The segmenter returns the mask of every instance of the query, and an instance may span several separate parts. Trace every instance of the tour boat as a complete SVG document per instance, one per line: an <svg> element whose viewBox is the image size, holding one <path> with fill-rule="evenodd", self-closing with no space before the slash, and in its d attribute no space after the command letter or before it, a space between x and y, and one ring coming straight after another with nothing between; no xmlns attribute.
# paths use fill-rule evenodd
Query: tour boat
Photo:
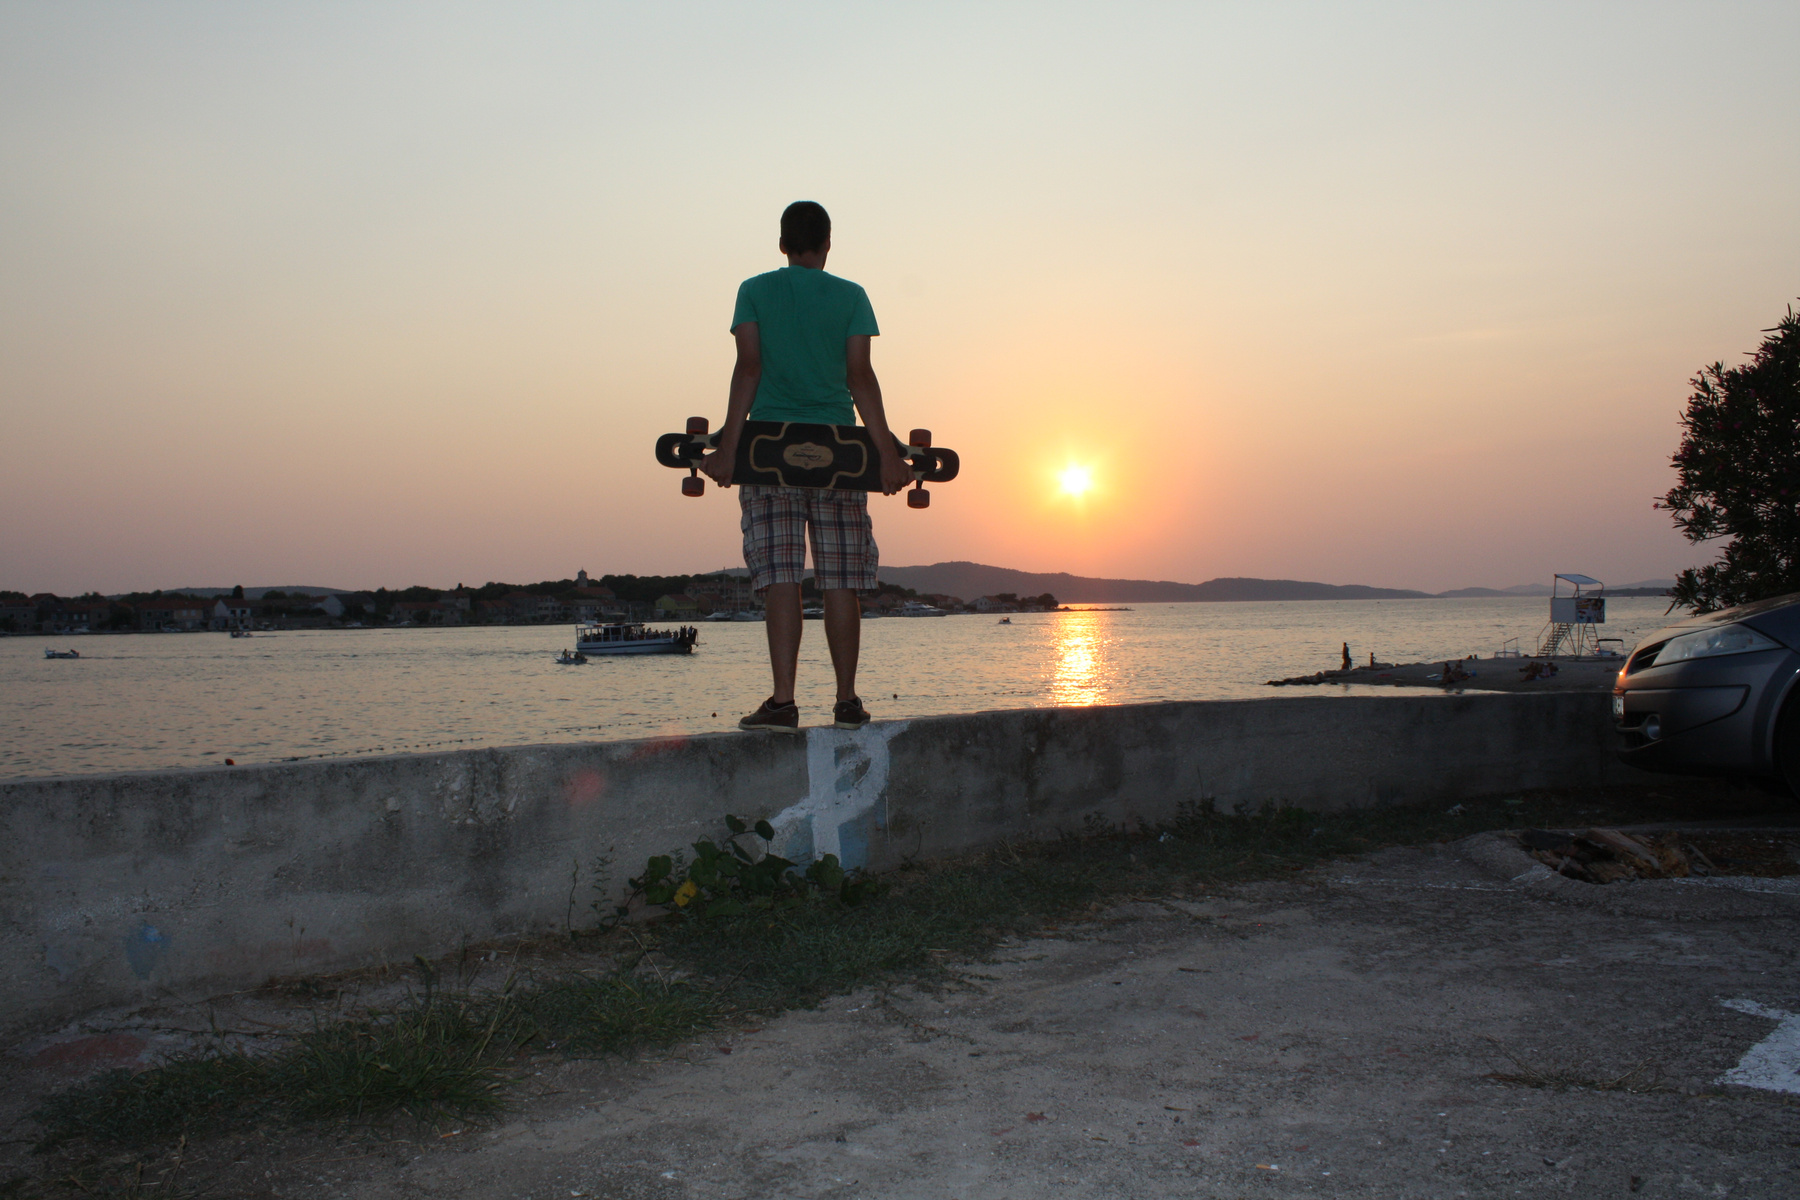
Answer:
<svg viewBox="0 0 1800 1200"><path fill-rule="evenodd" d="M908 601L895 611L894 615L905 617L941 617L946 615L946 610L934 606L914 601Z"/></svg>
<svg viewBox="0 0 1800 1200"><path fill-rule="evenodd" d="M697 629L691 626L683 626L673 630L647 628L641 623L619 622L579 626L576 635L576 651L580 654L624 654L689 653L697 640Z"/></svg>

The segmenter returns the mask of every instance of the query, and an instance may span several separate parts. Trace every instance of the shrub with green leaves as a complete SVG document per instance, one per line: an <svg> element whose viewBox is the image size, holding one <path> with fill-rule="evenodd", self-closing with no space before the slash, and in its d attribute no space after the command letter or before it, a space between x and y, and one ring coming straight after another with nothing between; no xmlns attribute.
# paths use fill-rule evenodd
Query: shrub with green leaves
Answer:
<svg viewBox="0 0 1800 1200"><path fill-rule="evenodd" d="M752 825L729 813L724 819L730 834L719 843L706 838L693 843L694 858L690 861L679 855L657 855L648 859L644 872L628 881L635 895L652 905L667 905L684 914L700 918L737 916L752 912L791 909L815 899L832 898L848 905L858 904L872 893L873 883L859 870L845 870L836 855L826 854L801 872L795 863L768 850L775 831L765 819ZM622 917L628 905L617 909ZM745 844L753 834L756 841Z"/></svg>

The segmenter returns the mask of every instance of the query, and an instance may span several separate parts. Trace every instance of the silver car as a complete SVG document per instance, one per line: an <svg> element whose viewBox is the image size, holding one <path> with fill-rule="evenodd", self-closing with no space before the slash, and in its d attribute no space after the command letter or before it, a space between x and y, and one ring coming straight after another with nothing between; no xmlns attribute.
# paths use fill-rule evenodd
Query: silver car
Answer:
<svg viewBox="0 0 1800 1200"><path fill-rule="evenodd" d="M1612 715L1621 738L1620 757L1629 765L1654 771L1741 776L1779 780L1800 796L1800 608L1798 593L1687 618L1655 633L1635 649L1618 675L1612 697Z"/></svg>

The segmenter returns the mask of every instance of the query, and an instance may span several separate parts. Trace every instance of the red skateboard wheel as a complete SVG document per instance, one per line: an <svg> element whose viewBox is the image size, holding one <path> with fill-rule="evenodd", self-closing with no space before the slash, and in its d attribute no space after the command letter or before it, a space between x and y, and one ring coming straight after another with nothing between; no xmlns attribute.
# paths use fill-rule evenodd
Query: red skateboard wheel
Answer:
<svg viewBox="0 0 1800 1200"><path fill-rule="evenodd" d="M686 431L688 435L698 436L707 434L709 430L709 420L704 417L691 417L687 419Z"/></svg>
<svg viewBox="0 0 1800 1200"><path fill-rule="evenodd" d="M692 476L682 480L681 489L684 496L697 497L704 495L705 481L697 476Z"/></svg>
<svg viewBox="0 0 1800 1200"><path fill-rule="evenodd" d="M931 432L927 429L912 429L909 434L908 441L909 445L922 448L929 448L931 444Z"/></svg>
<svg viewBox="0 0 1800 1200"><path fill-rule="evenodd" d="M907 507L921 509L929 507L930 499L930 491L922 488L916 488L907 492Z"/></svg>

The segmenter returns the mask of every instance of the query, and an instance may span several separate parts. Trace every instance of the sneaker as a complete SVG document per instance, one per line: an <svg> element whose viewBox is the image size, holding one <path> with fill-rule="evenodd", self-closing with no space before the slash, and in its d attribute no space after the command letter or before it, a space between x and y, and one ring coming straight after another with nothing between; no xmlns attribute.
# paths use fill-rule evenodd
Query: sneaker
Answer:
<svg viewBox="0 0 1800 1200"><path fill-rule="evenodd" d="M757 711L740 719L739 728L745 730L765 730L793 734L799 732L797 704L792 701L782 705L776 705L771 697L763 702Z"/></svg>
<svg viewBox="0 0 1800 1200"><path fill-rule="evenodd" d="M840 701L834 707L833 714L834 720L833 724L836 729L854 730L862 728L870 722L870 715L863 707L860 698L854 697L847 701Z"/></svg>

